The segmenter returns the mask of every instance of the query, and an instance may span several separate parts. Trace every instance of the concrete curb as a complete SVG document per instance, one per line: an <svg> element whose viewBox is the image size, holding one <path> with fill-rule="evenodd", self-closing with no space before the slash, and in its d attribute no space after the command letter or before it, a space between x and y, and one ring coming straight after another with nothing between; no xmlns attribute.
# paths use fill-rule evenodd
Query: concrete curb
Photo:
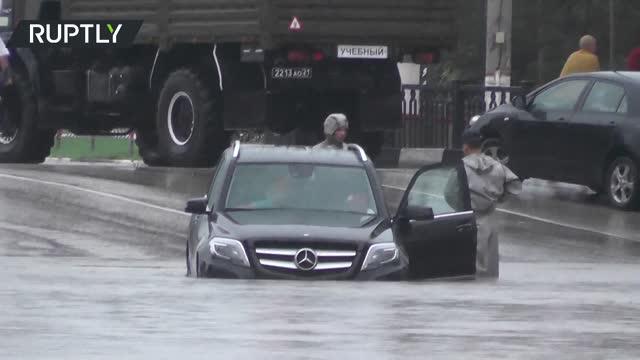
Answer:
<svg viewBox="0 0 640 360"><path fill-rule="evenodd" d="M393 168L416 169L429 165L450 161L461 156L457 150L452 150L441 148L384 148L381 153L375 161L376 167L381 168ZM127 165L137 167L142 166L146 166L142 160L97 160L79 159L75 160L67 158L60 158L50 157L46 159L46 164L84 163Z"/></svg>
<svg viewBox="0 0 640 360"><path fill-rule="evenodd" d="M460 150L456 150L440 148L385 148L379 157L375 162L377 167L382 168L418 169L424 166L436 164L442 162L446 162L458 160L462 158L462 154Z"/></svg>
<svg viewBox="0 0 640 360"><path fill-rule="evenodd" d="M420 168L424 166L442 162L444 151L446 149L434 148L403 148L400 153L398 164L398 167L403 168Z"/></svg>
<svg viewBox="0 0 640 360"><path fill-rule="evenodd" d="M71 164L83 164L106 165L115 165L130 166L135 167L146 166L143 161L139 160L119 160L97 159L77 159L65 158L49 157L45 159L44 164L48 165Z"/></svg>

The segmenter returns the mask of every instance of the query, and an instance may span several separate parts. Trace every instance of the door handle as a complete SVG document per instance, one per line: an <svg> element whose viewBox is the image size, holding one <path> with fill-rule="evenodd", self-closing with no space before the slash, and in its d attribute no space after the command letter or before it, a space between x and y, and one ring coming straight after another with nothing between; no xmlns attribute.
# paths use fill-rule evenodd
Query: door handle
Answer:
<svg viewBox="0 0 640 360"><path fill-rule="evenodd" d="M475 230L475 226L472 224L464 224L456 227L457 232L461 233L464 232L469 232Z"/></svg>
<svg viewBox="0 0 640 360"><path fill-rule="evenodd" d="M614 128L617 126L616 122L614 121L610 121L608 125L609 127Z"/></svg>

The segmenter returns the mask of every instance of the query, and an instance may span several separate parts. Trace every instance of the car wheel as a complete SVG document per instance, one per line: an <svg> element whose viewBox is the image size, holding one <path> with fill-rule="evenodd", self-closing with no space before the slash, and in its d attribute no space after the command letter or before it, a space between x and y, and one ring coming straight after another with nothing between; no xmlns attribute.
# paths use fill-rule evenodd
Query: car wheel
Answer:
<svg viewBox="0 0 640 360"><path fill-rule="evenodd" d="M635 209L638 205L639 190L638 187L638 166L634 160L628 157L624 156L616 159L610 166L607 173L607 190L609 201L614 207L627 210Z"/></svg>
<svg viewBox="0 0 640 360"><path fill-rule="evenodd" d="M159 150L158 139L156 131L157 130L146 127L144 128L140 128L136 130L136 144L138 147L139 155L147 166L167 166L168 164L167 157L162 155Z"/></svg>
<svg viewBox="0 0 640 360"><path fill-rule="evenodd" d="M510 160L510 157L504 149L502 144L499 140L495 139L488 139L483 142L482 147L482 152L486 155L498 161L504 165L508 164Z"/></svg>
<svg viewBox="0 0 640 360"><path fill-rule="evenodd" d="M159 152L166 157L172 166L212 166L223 151L228 147L230 134L224 131L221 114L217 102L220 96L203 82L201 78L188 68L174 71L167 79L159 96L156 121L159 147Z"/></svg>

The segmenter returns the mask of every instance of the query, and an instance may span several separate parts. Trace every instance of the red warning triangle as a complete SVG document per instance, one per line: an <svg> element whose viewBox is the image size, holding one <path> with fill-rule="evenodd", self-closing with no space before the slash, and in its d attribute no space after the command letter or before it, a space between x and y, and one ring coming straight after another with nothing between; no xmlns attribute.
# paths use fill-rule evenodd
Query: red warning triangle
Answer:
<svg viewBox="0 0 640 360"><path fill-rule="evenodd" d="M302 30L303 27L302 24L298 18L294 16L291 23L289 27L290 30L294 31L298 31Z"/></svg>

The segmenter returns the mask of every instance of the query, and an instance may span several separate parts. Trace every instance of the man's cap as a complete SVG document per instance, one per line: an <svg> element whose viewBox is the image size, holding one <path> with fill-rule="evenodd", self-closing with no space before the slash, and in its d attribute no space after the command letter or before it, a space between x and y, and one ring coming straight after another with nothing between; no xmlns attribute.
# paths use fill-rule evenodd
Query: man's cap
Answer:
<svg viewBox="0 0 640 360"><path fill-rule="evenodd" d="M349 124L346 115L337 113L328 116L324 123L324 132L326 136L330 136L334 134L337 130L342 128L349 129Z"/></svg>
<svg viewBox="0 0 640 360"><path fill-rule="evenodd" d="M483 140L484 140L482 135L479 131L470 129L468 129L463 132L462 136L462 140L463 144L468 146L472 148L481 148L482 146Z"/></svg>

